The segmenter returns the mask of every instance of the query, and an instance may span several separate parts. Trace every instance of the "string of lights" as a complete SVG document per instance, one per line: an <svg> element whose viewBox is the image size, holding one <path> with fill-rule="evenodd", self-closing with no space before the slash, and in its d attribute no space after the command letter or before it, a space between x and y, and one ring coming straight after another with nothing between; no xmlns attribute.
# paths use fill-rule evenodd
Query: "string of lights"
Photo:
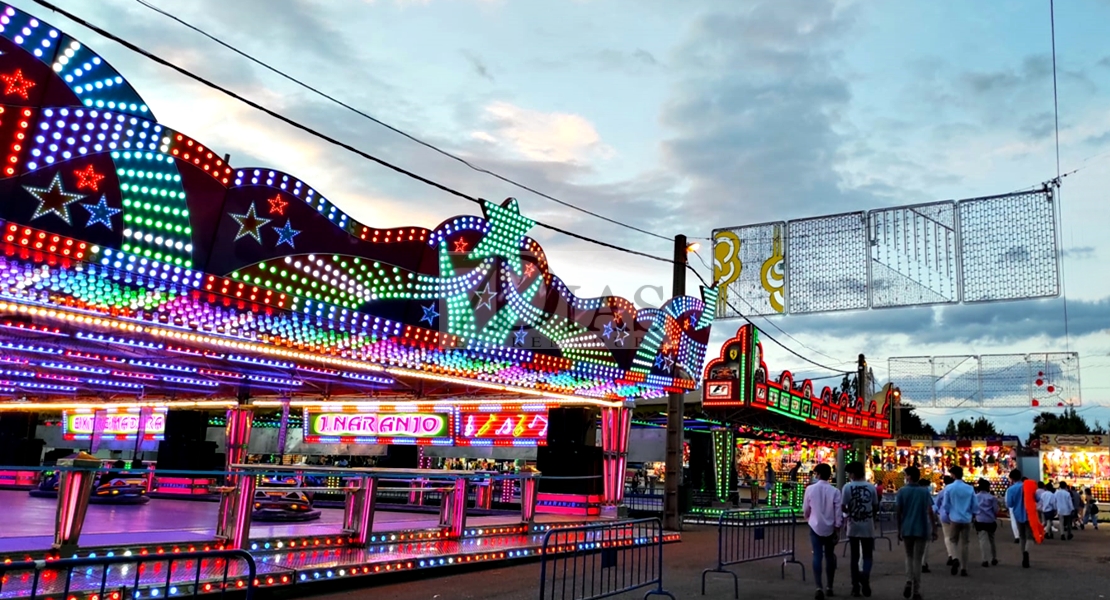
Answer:
<svg viewBox="0 0 1110 600"><path fill-rule="evenodd" d="M44 8L55 12L146 58L238 101L292 127L400 174L456 197L481 205L483 200L394 164L317 130L279 112L218 84L141 47L46 0L32 0ZM613 250L661 262L673 264L674 260L631 249L576 233L560 227L537 221L536 226L570 237Z"/></svg>
<svg viewBox="0 0 1110 600"><path fill-rule="evenodd" d="M217 37L205 30L179 17L144 0L135 0L141 5L161 15L170 19L271 72L319 96L414 142L461 164L474 171L488 175L506 183L581 213L589 215L607 222L642 234L669 241L669 237L611 218L562 200L506 176L480 166L462 157L441 148L363 111L271 65Z"/></svg>

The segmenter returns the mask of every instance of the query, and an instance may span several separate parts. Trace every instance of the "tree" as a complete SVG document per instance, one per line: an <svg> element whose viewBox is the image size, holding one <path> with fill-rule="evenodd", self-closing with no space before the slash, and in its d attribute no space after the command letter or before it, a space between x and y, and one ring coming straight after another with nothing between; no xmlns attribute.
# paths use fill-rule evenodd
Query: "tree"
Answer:
<svg viewBox="0 0 1110 600"><path fill-rule="evenodd" d="M944 434L946 436L957 436L958 432L958 428L956 423L954 419L950 419L945 429Z"/></svg>
<svg viewBox="0 0 1110 600"><path fill-rule="evenodd" d="M955 435L960 438L966 439L992 437L999 436L1000 434L991 422L981 415L974 422L967 419L961 419L955 426Z"/></svg>
<svg viewBox="0 0 1110 600"><path fill-rule="evenodd" d="M1034 439L1044 434L1098 434L1103 428L1096 422L1094 429L1073 409L1069 407L1060 414L1049 412L1043 412L1032 419L1034 424L1030 439Z"/></svg>
<svg viewBox="0 0 1110 600"><path fill-rule="evenodd" d="M935 436L938 432L929 424L924 422L915 411L913 406L904 402L897 407L902 411L901 433L904 435L920 435Z"/></svg>

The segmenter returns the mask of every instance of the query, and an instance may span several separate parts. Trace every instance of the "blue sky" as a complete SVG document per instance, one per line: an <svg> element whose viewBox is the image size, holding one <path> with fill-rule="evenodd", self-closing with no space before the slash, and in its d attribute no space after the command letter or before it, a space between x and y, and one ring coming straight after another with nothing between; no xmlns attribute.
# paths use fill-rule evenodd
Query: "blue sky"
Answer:
<svg viewBox="0 0 1110 600"><path fill-rule="evenodd" d="M661 233L707 236L713 228L918 202L1006 193L1055 176L1048 0L892 2L827 1L495 0L256 0L176 2L149 0L369 113L554 196ZM1110 411L1093 405L1110 398L1110 294L1107 192L1110 188L1110 49L1104 38L1110 12L1107 0L1073 0L1056 6L1062 170L1082 169L1066 179L1062 194L1070 337L1064 340L1060 300L782 318L776 323L807 347L785 340L803 353L831 363L813 350L849 361L862 350L883 377L887 356L1077 350L1083 359L1084 416L1109 421ZM345 154L169 72L25 0L13 3L90 43L134 83L160 120L232 155L233 166L272 166L297 174L368 225L433 225L473 207ZM59 4L193 70L384 158L473 194L492 199L517 196L525 212L541 220L659 255L668 255L668 243L621 230L473 172L293 86L130 0L59 0ZM670 289L668 266L537 232L557 272L585 296L610 291L654 301L653 285ZM1034 412L1004 409L986 413L1014 432L1026 432ZM783 352L768 348L769 365L821 375ZM720 322L714 339L726 338L737 324ZM930 412L935 421L974 413Z"/></svg>

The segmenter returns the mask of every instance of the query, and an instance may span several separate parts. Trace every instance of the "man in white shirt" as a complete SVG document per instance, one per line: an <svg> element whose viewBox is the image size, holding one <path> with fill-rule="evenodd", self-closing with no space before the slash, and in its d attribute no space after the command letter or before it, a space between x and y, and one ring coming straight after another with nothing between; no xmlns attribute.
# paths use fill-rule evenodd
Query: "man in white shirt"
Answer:
<svg viewBox="0 0 1110 600"><path fill-rule="evenodd" d="M842 507L842 494L828 482L833 474L830 465L821 463L812 470L817 480L805 490L803 502L803 515L810 527L810 537L813 550L813 572L817 587L815 599L822 600L833 595L833 583L837 564L835 551L838 540L838 534L843 522ZM824 561L827 587L822 589L822 565Z"/></svg>

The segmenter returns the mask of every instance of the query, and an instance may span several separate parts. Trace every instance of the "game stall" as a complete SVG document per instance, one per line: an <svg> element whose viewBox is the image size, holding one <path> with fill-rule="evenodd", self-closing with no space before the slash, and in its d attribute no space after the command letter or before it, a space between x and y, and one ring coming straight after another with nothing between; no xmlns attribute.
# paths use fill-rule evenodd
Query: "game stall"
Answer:
<svg viewBox="0 0 1110 600"><path fill-rule="evenodd" d="M952 436L904 436L884 440L879 445L873 445L868 464L872 479L890 489L901 487L903 479L902 471L909 466L916 466L921 470L922 476L934 482L938 487L942 486L942 479L950 467L957 465L963 468L965 481L974 482L983 477L990 481L995 492L1004 491L1008 484L1008 475L1011 469L1017 468L1019 440L1016 436L1007 436L973 439L962 439Z"/></svg>
<svg viewBox="0 0 1110 600"><path fill-rule="evenodd" d="M1040 480L1056 482L1064 481L1071 485L1077 485L1083 488L1090 488L1099 502L1110 502L1110 438L1104 435L1090 434L1056 434L1039 436L1039 454L1041 467Z"/></svg>

